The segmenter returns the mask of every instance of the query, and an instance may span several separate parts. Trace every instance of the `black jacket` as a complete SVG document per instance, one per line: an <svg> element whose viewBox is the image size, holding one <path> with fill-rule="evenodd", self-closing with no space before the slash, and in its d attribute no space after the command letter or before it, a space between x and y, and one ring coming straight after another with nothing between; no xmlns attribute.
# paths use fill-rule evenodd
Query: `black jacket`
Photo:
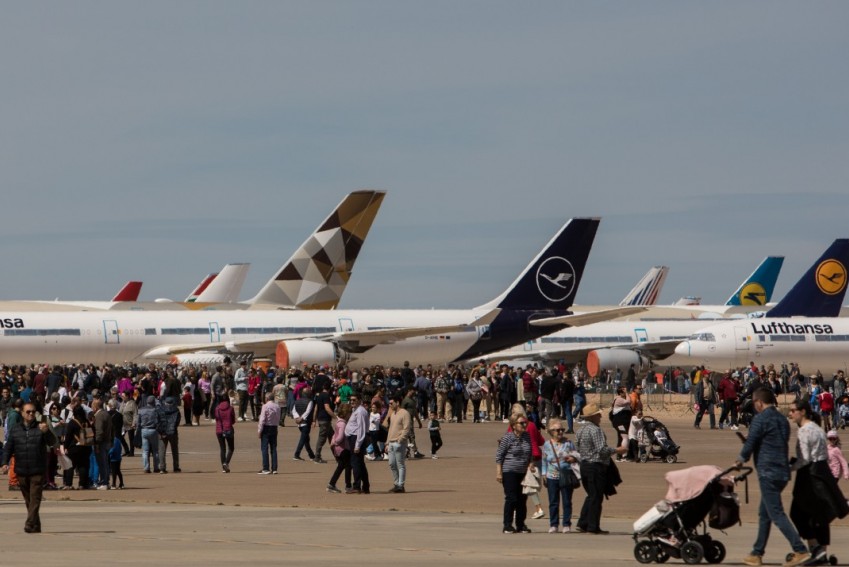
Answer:
<svg viewBox="0 0 849 567"><path fill-rule="evenodd" d="M56 444L56 438L52 431L42 432L39 428L39 422L32 421L28 428L23 421L11 428L8 441L4 447L2 462L4 465L8 464L12 456L16 457L14 470L17 475L22 476L43 475L46 469L47 455L48 448Z"/></svg>

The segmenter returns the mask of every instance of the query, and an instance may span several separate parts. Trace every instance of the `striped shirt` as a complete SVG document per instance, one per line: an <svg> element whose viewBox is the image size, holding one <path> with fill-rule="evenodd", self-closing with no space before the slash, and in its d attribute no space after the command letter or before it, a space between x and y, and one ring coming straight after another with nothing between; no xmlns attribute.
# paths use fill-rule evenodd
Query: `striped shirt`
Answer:
<svg viewBox="0 0 849 567"><path fill-rule="evenodd" d="M522 432L519 437L511 431L506 433L500 441L496 454L496 463L502 465L502 472L515 472L524 474L527 470L528 466L531 461L532 450L530 436L527 432Z"/></svg>

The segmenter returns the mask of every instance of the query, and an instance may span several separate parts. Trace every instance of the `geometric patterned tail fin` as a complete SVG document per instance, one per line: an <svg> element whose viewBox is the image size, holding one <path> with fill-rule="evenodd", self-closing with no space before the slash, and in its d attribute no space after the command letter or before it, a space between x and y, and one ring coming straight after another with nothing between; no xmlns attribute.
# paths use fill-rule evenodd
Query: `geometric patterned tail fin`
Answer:
<svg viewBox="0 0 849 567"><path fill-rule="evenodd" d="M653 266L620 303L619 306L650 306L655 305L667 277L669 268L665 266Z"/></svg>
<svg viewBox="0 0 849 567"><path fill-rule="evenodd" d="M281 268L248 303L259 304L269 304L302 309L332 309L337 307L350 277L357 257L385 196L385 191L363 190L349 193L330 215Z"/></svg>

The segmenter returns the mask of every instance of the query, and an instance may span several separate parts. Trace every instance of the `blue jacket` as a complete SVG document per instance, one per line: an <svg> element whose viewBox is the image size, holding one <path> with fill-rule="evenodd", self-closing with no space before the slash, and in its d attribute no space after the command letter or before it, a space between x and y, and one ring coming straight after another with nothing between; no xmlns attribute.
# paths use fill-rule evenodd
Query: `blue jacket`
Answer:
<svg viewBox="0 0 849 567"><path fill-rule="evenodd" d="M780 413L775 406L769 406L753 418L749 428L749 434L738 458L739 462L745 462L753 455L759 478L782 481L790 481L790 470L788 453L789 449L790 426L787 418Z"/></svg>

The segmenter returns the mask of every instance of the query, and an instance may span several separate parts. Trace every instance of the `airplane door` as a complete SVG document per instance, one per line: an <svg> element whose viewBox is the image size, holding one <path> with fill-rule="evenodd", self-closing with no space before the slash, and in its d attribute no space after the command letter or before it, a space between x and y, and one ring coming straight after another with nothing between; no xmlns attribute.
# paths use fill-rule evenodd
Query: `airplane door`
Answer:
<svg viewBox="0 0 849 567"><path fill-rule="evenodd" d="M210 343L220 342L220 325L216 322L209 322L209 327Z"/></svg>
<svg viewBox="0 0 849 567"><path fill-rule="evenodd" d="M354 332L354 325L352 319L348 318L339 318L339 327L341 332Z"/></svg>
<svg viewBox="0 0 849 567"><path fill-rule="evenodd" d="M635 329L634 331L636 342L648 342L648 335L646 329Z"/></svg>
<svg viewBox="0 0 849 567"><path fill-rule="evenodd" d="M530 340L532 341L526 341L523 346L524 346L524 350L525 352L529 352L533 351L533 349L534 341Z"/></svg>
<svg viewBox="0 0 849 567"><path fill-rule="evenodd" d="M736 351L749 350L750 346L750 342L749 337L746 326L734 326L735 344Z"/></svg>
<svg viewBox="0 0 849 567"><path fill-rule="evenodd" d="M105 342L107 344L120 344L120 337L118 325L117 321L113 320L104 320L103 322Z"/></svg>
<svg viewBox="0 0 849 567"><path fill-rule="evenodd" d="M479 340L489 340L491 337L491 330L490 325L484 325L482 326L477 326L476 328L478 335Z"/></svg>

